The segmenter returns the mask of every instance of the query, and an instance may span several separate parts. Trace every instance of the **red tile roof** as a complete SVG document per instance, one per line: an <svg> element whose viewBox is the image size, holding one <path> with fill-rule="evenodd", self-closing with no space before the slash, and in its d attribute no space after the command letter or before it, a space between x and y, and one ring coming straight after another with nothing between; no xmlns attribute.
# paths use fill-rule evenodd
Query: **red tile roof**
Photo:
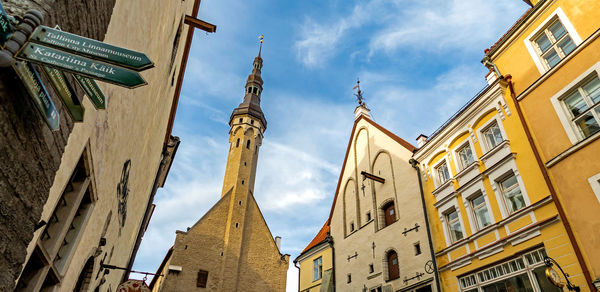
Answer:
<svg viewBox="0 0 600 292"><path fill-rule="evenodd" d="M309 250L324 241L327 237L330 230L330 228L329 224L330 220L328 219L325 223L324 225L314 238L302 252L303 253L307 252Z"/></svg>
<svg viewBox="0 0 600 292"><path fill-rule="evenodd" d="M533 8L529 8L511 27L501 38L488 49L485 50L486 55L490 55L492 53L508 38L525 19L529 15Z"/></svg>

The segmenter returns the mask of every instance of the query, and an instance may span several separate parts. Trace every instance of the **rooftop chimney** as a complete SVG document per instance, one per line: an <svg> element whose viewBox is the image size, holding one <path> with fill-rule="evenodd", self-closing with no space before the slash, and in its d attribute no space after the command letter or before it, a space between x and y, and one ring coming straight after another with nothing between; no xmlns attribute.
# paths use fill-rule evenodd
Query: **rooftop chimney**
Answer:
<svg viewBox="0 0 600 292"><path fill-rule="evenodd" d="M419 148L423 146L427 141L427 139L428 137L422 134L420 134L418 138L415 140L417 140L417 144Z"/></svg>

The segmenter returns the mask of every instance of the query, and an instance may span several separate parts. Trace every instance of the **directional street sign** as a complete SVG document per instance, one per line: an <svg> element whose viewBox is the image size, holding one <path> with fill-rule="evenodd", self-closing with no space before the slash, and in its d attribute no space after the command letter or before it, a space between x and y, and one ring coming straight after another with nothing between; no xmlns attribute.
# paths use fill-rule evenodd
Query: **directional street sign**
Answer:
<svg viewBox="0 0 600 292"><path fill-rule="evenodd" d="M40 78L39 74L32 64L28 64L24 62L16 62L13 67L22 81L26 89L33 99L39 111L45 119L50 128L55 131L59 129L60 123L60 116L52 100Z"/></svg>
<svg viewBox="0 0 600 292"><path fill-rule="evenodd" d="M7 41L10 37L13 32L12 28L9 21L8 16L5 11L1 3L0 4L0 47L4 47Z"/></svg>
<svg viewBox="0 0 600 292"><path fill-rule="evenodd" d="M80 75L74 74L75 78L84 90L96 108L97 109L105 109L105 97L103 93L97 84L94 80Z"/></svg>
<svg viewBox="0 0 600 292"><path fill-rule="evenodd" d="M68 110L68 112L74 121L79 122L83 121L84 109L77 97L77 94L71 85L67 80L63 72L57 69L51 67L45 66L41 66L42 70L50 81L55 91L60 97L64 105Z"/></svg>
<svg viewBox="0 0 600 292"><path fill-rule="evenodd" d="M24 47L17 55L17 58L28 61L50 66L77 74L104 81L126 87L133 88L147 84L140 74L134 71L110 64L97 61L89 58L76 55L34 43L29 42Z"/></svg>
<svg viewBox="0 0 600 292"><path fill-rule="evenodd" d="M150 68L154 66L153 62L143 53L107 44L102 42L66 32L53 28L45 26L39 26L33 33L30 39L31 41L39 43L64 50L67 50L79 55L83 55L106 62L133 69L139 71Z"/></svg>

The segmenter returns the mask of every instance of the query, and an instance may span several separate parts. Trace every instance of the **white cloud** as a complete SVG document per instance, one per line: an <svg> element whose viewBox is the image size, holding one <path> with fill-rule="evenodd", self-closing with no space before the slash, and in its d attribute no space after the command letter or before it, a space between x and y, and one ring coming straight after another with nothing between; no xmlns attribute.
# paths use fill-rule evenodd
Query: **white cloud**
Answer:
<svg viewBox="0 0 600 292"><path fill-rule="evenodd" d="M491 1L469 0L434 1L408 1L396 0L390 1L373 0L355 4L351 13L333 19L327 18L323 23L308 16L301 27L296 45L298 59L307 67L317 67L338 54L344 47L345 42L367 41L368 57L380 51L391 53L402 48L409 48L441 54L451 54L450 49L471 50L482 50L487 46L491 46L490 40L499 37L503 31L507 29L511 18L505 16L523 12L525 4L518 1ZM357 50L348 53L350 60L359 55Z"/></svg>

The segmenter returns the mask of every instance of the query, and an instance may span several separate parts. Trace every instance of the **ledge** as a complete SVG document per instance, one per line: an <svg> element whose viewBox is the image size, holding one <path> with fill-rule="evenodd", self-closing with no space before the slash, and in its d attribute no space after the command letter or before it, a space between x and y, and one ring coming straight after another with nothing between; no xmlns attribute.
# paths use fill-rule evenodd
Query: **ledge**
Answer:
<svg viewBox="0 0 600 292"><path fill-rule="evenodd" d="M461 187L477 176L479 174L479 170L478 166L480 165L479 161L476 160L470 164L458 173L456 174L454 178L458 181L459 187ZM478 171L473 171L476 170Z"/></svg>
<svg viewBox="0 0 600 292"><path fill-rule="evenodd" d="M510 140L504 140L499 144L497 145L493 148L480 157L480 159L484 164L486 168L488 168L492 165L497 164L495 163L502 159L501 158L505 156L503 152L510 152L509 141ZM496 155L499 154L501 155Z"/></svg>

